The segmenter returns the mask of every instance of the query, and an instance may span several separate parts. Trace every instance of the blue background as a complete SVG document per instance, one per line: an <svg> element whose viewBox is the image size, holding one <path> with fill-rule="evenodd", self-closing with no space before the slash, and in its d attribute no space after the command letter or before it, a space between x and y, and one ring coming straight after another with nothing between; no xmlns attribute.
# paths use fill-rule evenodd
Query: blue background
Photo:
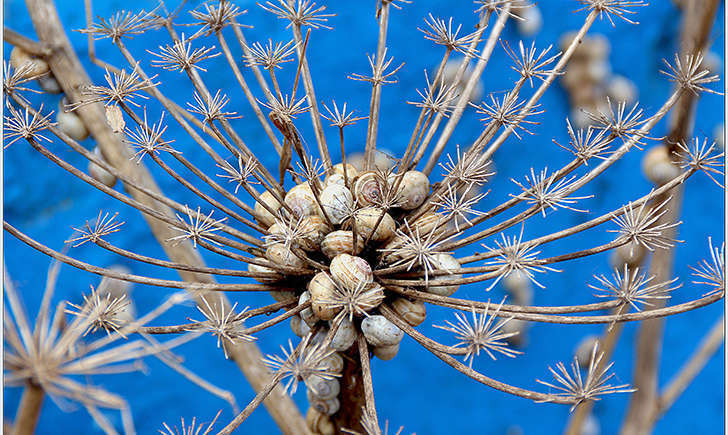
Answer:
<svg viewBox="0 0 728 435"><path fill-rule="evenodd" d="M561 432L568 415L568 407L535 403L489 389L458 373L407 338L394 361L373 360L375 392L380 420L419 434L464 433L505 433L510 426L520 426L526 434ZM74 227L96 216L99 210L118 212L127 225L109 241L142 254L163 258L163 254L137 212L108 198L58 169L20 141L4 152L4 219L54 249L60 249ZM406 63L396 76L398 83L384 87L377 145L401 156L419 111L404 102L417 100L416 89L424 88L423 71L435 68L444 50L424 39L418 29L429 12L444 18L452 16L468 33L477 19L470 1L441 2L417 0L400 11L392 9L388 39L389 54ZM308 55L319 101L346 102L364 116L368 111L370 85L345 79L351 73L369 74L366 55L376 50L377 29L373 1L331 3L327 12L338 14L328 21L334 31L313 30ZM596 22L590 33L604 33L612 44L609 59L614 73L625 75L638 85L640 103L650 115L668 98L672 85L658 72L675 51L681 16L671 1L662 0L638 11L639 24ZM91 381L125 397L131 405L138 433L155 433L163 421L179 425L179 418L209 420L222 408L218 428L233 417L230 407L152 359L147 374L97 376ZM567 142L565 120L570 110L565 90L555 84L539 101L546 110L532 136L509 138L494 157L498 173L479 209L487 210L518 191L511 178L522 179L530 167L558 169L572 158L551 141ZM683 285L668 303L675 304L699 297L706 289L691 284L690 268L708 255L707 237L723 242L723 192L700 173L687 182L679 238L685 241L676 250L675 272ZM569 360L578 341L587 334L600 333L603 327L533 324L529 332L529 346L516 359L480 357L473 366L493 378L530 389L545 391L534 379L551 380L546 366ZM651 187L640 172L641 153L635 150L578 193L595 197L579 203L589 214L561 211L531 218L524 229L524 238L535 237L583 222L648 192ZM656 424L656 434L722 433L724 401L724 366L722 347L663 419ZM673 376L724 309L721 303L670 318L666 323L659 379L661 387ZM592 274L609 274L608 253L560 265L564 272L541 277L546 290L535 289L535 305L581 304L595 301L587 284L594 282ZM268 168L277 169L277 157L228 69L222 56L205 62L203 77L210 90L223 89L232 100L228 108L244 116L231 123ZM211 382L232 391L243 407L254 395L234 364L226 360L208 335L178 349L188 367ZM40 300L49 259L5 235L5 263L33 317ZM192 89L185 75L151 68L145 49L158 51L158 45L170 43L165 31L157 31L125 41L148 73L160 73L161 90L181 104L192 100ZM575 1L541 1L544 26L535 38L538 48L557 43L563 32L579 28L586 14ZM99 433L99 429L82 408L64 412L49 400L45 402L37 433ZM249 1L237 2L250 12L239 20L255 27L244 31L249 41L289 40L292 36L285 23ZM98 265L125 264L136 274L177 280L176 273L126 261L93 246L85 245L70 251L73 256ZM499 44L482 78L486 92L506 92L517 78ZM542 247L542 257L592 247L612 239L611 223L584 234ZM593 410L604 433L617 433L625 414L629 396L621 394L603 398ZM626 324L614 358L615 383L630 383L637 324ZM76 302L99 278L64 266L55 299ZM708 95L700 100L694 134L708 138L724 116L722 96ZM171 124L165 136L188 158L213 174L220 171ZM23 34L34 35L23 1L6 0L5 23ZM163 288L136 286L132 295L140 313L147 312L171 293ZM482 128L473 110L467 111L448 145L469 144ZM152 169L163 191L181 203L198 204L193 195L157 168ZM450 310L432 308L420 331L443 342L453 343L451 336L431 326L453 318ZM292 334L287 324L260 333L258 343L265 353L275 352ZM85 27L82 1L57 1L67 30ZM278 433L269 416L261 407L244 424L244 432ZM85 36L74 31L69 35L95 83L103 83L103 71L88 62ZM500 286L485 295L482 285L462 288L456 296L481 300L502 298ZM179 323L198 314L192 305L175 308L155 324ZM99 57L119 66L127 66L109 40L96 42ZM361 149L366 132L365 121L347 129L348 150ZM96 2L94 13L106 18L131 2L111 0ZM229 294L229 299L254 307L272 302L268 295ZM723 54L723 6L711 35L712 51ZM13 419L22 389L5 389L4 415ZM311 149L316 148L308 114L302 114L296 124ZM74 165L85 169L83 158L56 143L53 149ZM336 129L324 127L334 161L340 161ZM290 62L278 78L288 90L296 65ZM230 261L205 254L208 264L224 267L242 267ZM501 36L512 44L521 38L511 22ZM147 100L150 118L158 119L160 107ZM305 412L305 393L301 390L294 398ZM653 137L665 134L665 120L653 130ZM54 109L59 97L49 97L45 107ZM118 412L105 413L120 428ZM192 28L180 27L177 32L193 33ZM253 75L244 70L249 83L254 83ZM210 39L195 44L218 45ZM134 2L135 9L152 3ZM83 143L92 149L92 138ZM263 94L252 84L258 98ZM231 31L226 37L234 45Z"/></svg>

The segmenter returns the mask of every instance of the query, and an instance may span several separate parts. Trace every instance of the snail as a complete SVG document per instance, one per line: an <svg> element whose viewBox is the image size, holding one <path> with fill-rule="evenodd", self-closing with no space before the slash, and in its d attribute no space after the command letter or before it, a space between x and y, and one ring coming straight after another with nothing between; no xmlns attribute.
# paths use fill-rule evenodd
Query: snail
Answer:
<svg viewBox="0 0 728 435"><path fill-rule="evenodd" d="M299 315L293 315L290 322L291 329L297 336L302 338L310 332L310 328L307 323L303 321Z"/></svg>
<svg viewBox="0 0 728 435"><path fill-rule="evenodd" d="M614 75L609 81L607 85L607 93L612 100L616 102L623 102L627 104L630 104L635 101L637 92L635 84L624 76Z"/></svg>
<svg viewBox="0 0 728 435"><path fill-rule="evenodd" d="M533 289L530 281L526 273L522 271L513 270L504 277L502 282L507 292L513 296L514 302L518 305L531 305L533 298Z"/></svg>
<svg viewBox="0 0 728 435"><path fill-rule="evenodd" d="M325 379L319 376L313 375L306 378L307 394L309 401L320 399L326 400L334 398L340 394L340 382L336 379Z"/></svg>
<svg viewBox="0 0 728 435"><path fill-rule="evenodd" d="M425 200L429 194L430 190L430 184L426 175L419 171L406 171L397 189L397 198L396 202L399 207L405 210L412 210L420 206ZM392 175L389 180L389 184L396 185L396 179L397 175Z"/></svg>
<svg viewBox="0 0 728 435"><path fill-rule="evenodd" d="M347 318L343 318L339 327L332 339L330 346L333 349L340 352L347 350L352 346L357 336L357 331L352 321Z"/></svg>
<svg viewBox="0 0 728 435"><path fill-rule="evenodd" d="M361 324L361 329L368 343L374 347L385 346L390 346L398 344L402 339L404 334L402 330L381 315L373 315L364 319Z"/></svg>
<svg viewBox="0 0 728 435"><path fill-rule="evenodd" d="M335 173L328 176L327 176L324 182L324 188L325 188L331 185L340 185L346 187L345 180L343 174Z"/></svg>
<svg viewBox="0 0 728 435"><path fill-rule="evenodd" d="M355 251L354 247L353 232L345 230L337 230L326 235L321 243L321 252L329 258L333 258L338 255L344 253L355 255L361 252L364 246L364 239L360 234L357 238L357 248Z"/></svg>
<svg viewBox="0 0 728 435"><path fill-rule="evenodd" d="M91 177L110 188L114 186L117 181L117 177L112 174L108 171L95 163L89 160L88 168L88 172ZM97 158L103 160L103 157L98 147L94 147L94 153Z"/></svg>
<svg viewBox="0 0 728 435"><path fill-rule="evenodd" d="M284 201L297 218L313 215L317 215L320 210L310 186L307 181L292 188L286 195Z"/></svg>
<svg viewBox="0 0 728 435"><path fill-rule="evenodd" d="M415 327L421 324L426 319L426 308L424 302L420 301L411 301L405 298L396 298L391 304L392 309L410 325Z"/></svg>
<svg viewBox="0 0 728 435"><path fill-rule="evenodd" d="M277 290L272 290L269 292L273 299L277 302L281 302L288 301L294 299L295 299L296 295L295 293L291 291Z"/></svg>
<svg viewBox="0 0 728 435"><path fill-rule="evenodd" d="M52 73L47 74L39 76L37 79L38 84L41 89L47 93L52 94L59 94L62 92L62 88Z"/></svg>
<svg viewBox="0 0 728 435"><path fill-rule="evenodd" d="M350 290L354 290L360 285L364 285L373 282L373 274L370 265L364 259L344 253L338 255L332 259L330 266L330 272L332 277L337 283Z"/></svg>
<svg viewBox="0 0 728 435"><path fill-rule="evenodd" d="M270 268L256 264L250 263L248 265L248 271L254 273L258 273L262 272L267 273L276 273L276 271ZM254 277L255 280L262 283L269 283L274 282L283 277L279 274L276 274L276 276L266 277ZM257 257L254 259L263 262L267 260L261 257Z"/></svg>
<svg viewBox="0 0 728 435"><path fill-rule="evenodd" d="M646 248L636 241L632 241L618 247L614 250L610 259L612 266L617 269L623 269L625 265L631 268L639 267L642 263L647 253Z"/></svg>
<svg viewBox="0 0 728 435"><path fill-rule="evenodd" d="M281 265L293 268L303 268L304 264L304 260L295 255L291 250L282 243L274 243L267 247L266 252L266 257L275 264Z"/></svg>
<svg viewBox="0 0 728 435"><path fill-rule="evenodd" d="M32 78L46 73L50 70L49 65L42 59L34 57L19 47L15 46L11 51L10 56L10 63L13 69L16 71L20 70L25 64L30 64L24 72L21 78L26 79Z"/></svg>
<svg viewBox="0 0 728 435"><path fill-rule="evenodd" d="M85 140L88 136L89 132L86 126L80 117L74 113L65 111L66 101L64 96L59 103L59 109L56 115L56 121L60 129L68 136L77 141Z"/></svg>
<svg viewBox="0 0 728 435"><path fill-rule="evenodd" d="M330 371L334 373L343 373L344 362L342 357L337 353L335 352L324 358L321 361L321 366L326 368Z"/></svg>
<svg viewBox="0 0 728 435"><path fill-rule="evenodd" d="M336 309L322 302L331 299L335 291L335 284L326 272L318 272L311 280L308 284L308 289L312 302L311 309L318 319L323 320L329 320L333 319L340 309Z"/></svg>
<svg viewBox="0 0 728 435"><path fill-rule="evenodd" d="M642 170L647 179L656 185L660 186L667 183L672 179L680 175L680 169L674 164L670 158L668 148L664 145L656 145L647 151L642 161Z"/></svg>
<svg viewBox="0 0 728 435"><path fill-rule="evenodd" d="M417 228L421 236L428 235L435 229L434 235L436 236L442 234L446 229L441 225L443 222L443 216L434 212L427 212L409 224L413 232L415 228ZM439 226L440 228L436 230Z"/></svg>
<svg viewBox="0 0 728 435"><path fill-rule="evenodd" d="M387 346L377 346L372 348L372 351L375 356L380 359L386 361L393 359L399 351L399 343Z"/></svg>
<svg viewBox="0 0 728 435"><path fill-rule="evenodd" d="M328 416L317 411L314 407L310 407L307 412L306 417L306 423L311 432L316 435L335 435L335 427Z"/></svg>
<svg viewBox="0 0 728 435"><path fill-rule="evenodd" d="M346 177L349 181L350 185L353 180L357 178L359 174L359 172L356 167L349 163L346 163ZM337 175L340 175L342 180L344 175L344 163L338 163L332 167L333 171L329 177Z"/></svg>
<svg viewBox="0 0 728 435"><path fill-rule="evenodd" d="M319 320L313 312L310 307L300 311L299 315L304 322L310 327L313 327ZM299 300L299 306L307 302L311 299L310 293L307 290L300 295ZM319 335L319 333L312 338L312 342Z"/></svg>
<svg viewBox="0 0 728 435"><path fill-rule="evenodd" d="M460 264L453 256L446 254L435 254L433 257L438 270L444 270L452 273L460 269ZM437 286L429 285L425 290L430 293L442 296L450 296L456 292L459 287L458 283L453 285L443 285ZM455 274L450 274L438 278L438 279L449 280L459 279L463 275Z"/></svg>
<svg viewBox="0 0 728 435"><path fill-rule="evenodd" d="M381 204L383 197L383 181L380 175L373 171L368 171L359 175L354 184L353 192L357 202L359 204L366 207Z"/></svg>
<svg viewBox="0 0 728 435"><path fill-rule="evenodd" d="M330 229L322 217L317 215L303 217L300 223L300 229L303 235L298 241L301 248L309 252L318 251L325 236L329 231Z"/></svg>
<svg viewBox="0 0 728 435"><path fill-rule="evenodd" d="M396 225L394 219L387 213L375 207L365 207L355 212L354 220L358 234L366 239L368 238L375 242L385 242L391 239L394 235Z"/></svg>
<svg viewBox="0 0 728 435"><path fill-rule="evenodd" d="M353 197L348 188L340 184L329 184L322 192L320 196L321 205L332 224L337 225L341 224L348 216L353 205Z"/></svg>
<svg viewBox="0 0 728 435"><path fill-rule="evenodd" d="M271 212L277 213L281 206L280 202L276 198L271 192L266 190L259 197L254 207L255 215L256 220L262 225L266 227L266 228L272 226L275 222L276 217ZM268 208L267 208L261 204L265 204Z"/></svg>
<svg viewBox="0 0 728 435"><path fill-rule="evenodd" d="M600 337L596 335L587 335L580 341L575 350L575 354L574 354L578 364L581 368L588 368L589 364L591 360L591 355L595 344L599 343Z"/></svg>
<svg viewBox="0 0 728 435"><path fill-rule="evenodd" d="M501 330L504 334L517 333L506 338L507 342L513 346L522 348L526 346L528 342L527 332L529 325L526 321L518 319L512 319L504 324Z"/></svg>
<svg viewBox="0 0 728 435"><path fill-rule="evenodd" d="M324 414L328 416L335 414L340 408L340 403L338 399L334 398L326 400L315 398L309 401L310 406L320 413Z"/></svg>

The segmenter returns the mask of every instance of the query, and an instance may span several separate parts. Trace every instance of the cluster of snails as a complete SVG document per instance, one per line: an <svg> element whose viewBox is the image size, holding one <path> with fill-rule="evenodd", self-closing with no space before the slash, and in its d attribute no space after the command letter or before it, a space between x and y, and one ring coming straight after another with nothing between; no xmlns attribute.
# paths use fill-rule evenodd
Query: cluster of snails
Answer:
<svg viewBox="0 0 728 435"><path fill-rule="evenodd" d="M317 179L301 182L280 196L267 191L259 196L254 209L257 221L267 228L265 258L259 257L248 269L253 272L268 272L265 277L255 278L262 282L279 284L284 290L270 292L274 298L282 301L297 297L299 305L310 302L310 306L291 318L290 325L296 335L302 338L317 328L309 343L323 342L336 321L338 327L328 346L336 352L345 353L353 346L359 333L363 334L373 355L382 360L391 360L398 352L403 331L377 312L379 305L385 304L401 316L409 325L418 326L425 320L426 310L423 302L410 300L387 290L375 278L374 270L390 266L400 260L408 260L399 248L407 243L406 237L415 230L420 236L439 231L444 220L434 212L424 212L411 222L406 221L408 214L422 206L430 195L430 182L422 172L412 170L399 174L393 169L359 170L352 164L335 164L323 182ZM327 417L338 411L340 384L335 380L308 380L307 385L310 406L309 425L319 433L327 433ZM453 256L438 253L433 258L437 269L449 271L455 277L460 265ZM431 285L424 290L434 294L450 296L458 289L457 285ZM328 368L335 372L342 368L341 356L335 353ZM347 307L342 301L355 301Z"/></svg>
<svg viewBox="0 0 728 435"><path fill-rule="evenodd" d="M608 58L610 47L607 38L602 35L584 36L571 58L561 79L561 84L568 91L572 110L571 119L577 128L585 128L592 122L585 112L598 113L609 113L607 97L614 103L633 103L636 97L636 85L626 77L612 74ZM575 36L574 32L564 34L560 42L562 49L568 47Z"/></svg>
<svg viewBox="0 0 728 435"><path fill-rule="evenodd" d="M42 90L50 94L61 94L63 90L53 74L47 62L41 58L32 55L16 45L11 51L10 64L18 78L25 81L35 79ZM89 137L89 130L83 121L75 112L66 110L69 103L65 95L59 101L55 120L59 129L75 141L82 141ZM109 187L113 187L117 181L116 177L101 167L89 161L88 172L93 178ZM98 158L103 159L98 147L93 150Z"/></svg>

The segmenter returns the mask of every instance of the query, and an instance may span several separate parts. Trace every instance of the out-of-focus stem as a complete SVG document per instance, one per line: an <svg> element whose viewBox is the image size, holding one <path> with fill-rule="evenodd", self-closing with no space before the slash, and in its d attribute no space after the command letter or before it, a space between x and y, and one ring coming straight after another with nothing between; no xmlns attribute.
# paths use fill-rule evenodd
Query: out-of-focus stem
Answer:
<svg viewBox="0 0 728 435"><path fill-rule="evenodd" d="M40 413L42 404L44 397L44 392L40 387L29 383L25 388L23 392L12 431L9 433L12 435L29 435L34 433Z"/></svg>

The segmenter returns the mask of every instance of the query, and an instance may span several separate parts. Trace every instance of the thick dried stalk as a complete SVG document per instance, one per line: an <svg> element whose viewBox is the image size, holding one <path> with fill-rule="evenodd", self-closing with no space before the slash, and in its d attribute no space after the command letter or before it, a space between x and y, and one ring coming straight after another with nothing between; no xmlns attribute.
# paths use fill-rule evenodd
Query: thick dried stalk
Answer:
<svg viewBox="0 0 728 435"><path fill-rule="evenodd" d="M26 4L40 42L56 48L47 60L55 77L71 101L81 101L80 89L90 81L68 39L54 4L51 0L27 0ZM95 139L106 161L110 163L139 184L155 192L160 192L149 172L143 166L134 164L130 159L132 153L118 135L114 134L107 123L101 104L91 104L78 108L76 112L81 118ZM244 373L253 387L257 391L267 384L270 376L262 361L262 354L255 344L243 342L229 347L229 353ZM309 433L305 423L292 400L279 389L275 389L264 403L283 432L292 434ZM181 243L174 246L164 242L177 234L161 221L154 218L145 216L150 228L172 261L198 266L204 266L201 256L192 248L191 243ZM169 208L134 189L129 189L129 194L139 201L174 219L173 213ZM213 279L206 275L182 271L178 272L183 279L194 282L214 283ZM220 298L221 303L230 306L226 299Z"/></svg>
<svg viewBox="0 0 728 435"><path fill-rule="evenodd" d="M638 337L633 386L638 390L631 398L626 418L620 432L625 435L649 433L656 420L652 418L658 403L657 381L664 320L654 319L642 323ZM691 55L704 50L717 12L718 0L694 2L684 8L685 14L681 39L681 56ZM692 130L696 97L690 93L683 93L671 119L670 133L666 140L667 147L673 149L678 142L684 142ZM673 251L658 251L653 257L649 273L656 276L656 280L668 281L672 275ZM673 198L668 205L671 209L656 224L677 220L681 203L682 185L675 189ZM656 304L656 308L660 308L661 304Z"/></svg>
<svg viewBox="0 0 728 435"><path fill-rule="evenodd" d="M8 432L12 435L30 435L34 433L40 413L42 404L44 397L44 393L41 387L29 383L25 388L23 392L16 416L13 428Z"/></svg>

